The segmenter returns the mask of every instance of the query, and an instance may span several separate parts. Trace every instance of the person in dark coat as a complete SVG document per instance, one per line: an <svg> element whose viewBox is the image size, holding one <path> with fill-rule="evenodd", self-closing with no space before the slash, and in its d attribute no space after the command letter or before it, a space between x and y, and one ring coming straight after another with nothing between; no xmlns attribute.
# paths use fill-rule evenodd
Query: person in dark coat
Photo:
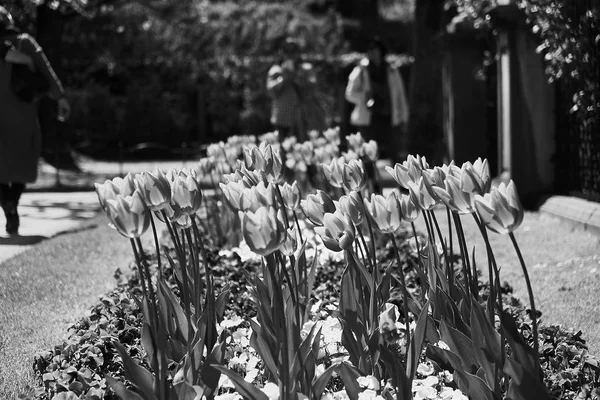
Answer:
<svg viewBox="0 0 600 400"><path fill-rule="evenodd" d="M49 85L48 95L58 101L58 119L63 120L67 119L70 113L69 104L65 97L64 89L38 43L30 35L20 32L14 25L12 16L4 7L0 6L0 44L4 50L0 59L0 202L6 218L6 230L9 235L17 234L19 226L18 203L27 183L33 182L37 179L38 163L41 152L41 136L35 101L25 101L16 96L11 82L13 70L16 64L25 64L32 70L38 71L46 80Z"/></svg>

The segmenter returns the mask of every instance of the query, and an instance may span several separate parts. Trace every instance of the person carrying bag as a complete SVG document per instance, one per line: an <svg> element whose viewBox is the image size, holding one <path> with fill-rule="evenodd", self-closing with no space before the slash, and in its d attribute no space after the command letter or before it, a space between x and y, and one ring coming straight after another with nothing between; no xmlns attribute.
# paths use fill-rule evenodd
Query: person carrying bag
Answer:
<svg viewBox="0 0 600 400"><path fill-rule="evenodd" d="M0 6L0 161L0 202L6 218L6 232L10 235L18 234L19 225L18 203L27 183L33 182L37 179L38 163L41 152L41 135L35 102L41 96L48 95L58 102L58 118L65 121L70 113L70 107L64 93L64 89L38 43L30 35L20 32L15 26L11 15L4 7Z"/></svg>

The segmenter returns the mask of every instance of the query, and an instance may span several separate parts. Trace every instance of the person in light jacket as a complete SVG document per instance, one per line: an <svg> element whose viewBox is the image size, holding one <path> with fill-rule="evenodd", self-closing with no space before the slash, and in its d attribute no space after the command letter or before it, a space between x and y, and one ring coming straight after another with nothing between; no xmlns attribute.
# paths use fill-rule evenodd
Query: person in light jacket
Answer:
<svg viewBox="0 0 600 400"><path fill-rule="evenodd" d="M26 101L16 97L11 84L12 72L16 64L27 64L31 68L40 72L49 84L49 95L58 102L58 118L64 120L69 117L70 107L64 93L64 89L38 43L30 35L20 32L15 26L11 15L4 7L0 6L0 44L4 54L0 58L0 202L6 218L6 232L10 235L18 234L19 225L18 204L27 182L35 182L37 175L38 163L41 152L41 136L35 101Z"/></svg>
<svg viewBox="0 0 600 400"><path fill-rule="evenodd" d="M369 45L367 56L354 68L350 75L345 94L346 99L355 105L351 115L350 121L366 140L373 140L378 141L381 159L390 157L395 162L401 150L397 144L401 142L400 136L404 134L409 115L409 108L404 83L397 69L386 61L387 50L381 40L375 38Z"/></svg>

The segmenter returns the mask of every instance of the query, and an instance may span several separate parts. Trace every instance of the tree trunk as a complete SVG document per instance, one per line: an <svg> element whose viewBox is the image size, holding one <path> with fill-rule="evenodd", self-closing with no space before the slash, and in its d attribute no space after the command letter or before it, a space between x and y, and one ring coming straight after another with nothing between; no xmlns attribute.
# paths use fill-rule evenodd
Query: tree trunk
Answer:
<svg viewBox="0 0 600 400"><path fill-rule="evenodd" d="M440 30L442 26L444 0L417 0L416 4L414 32L414 48L413 52L415 59L411 72L411 79L409 92L410 116L408 131L408 149L411 154L420 154L435 164L441 164L446 153L446 146L443 140L442 57L440 46Z"/></svg>

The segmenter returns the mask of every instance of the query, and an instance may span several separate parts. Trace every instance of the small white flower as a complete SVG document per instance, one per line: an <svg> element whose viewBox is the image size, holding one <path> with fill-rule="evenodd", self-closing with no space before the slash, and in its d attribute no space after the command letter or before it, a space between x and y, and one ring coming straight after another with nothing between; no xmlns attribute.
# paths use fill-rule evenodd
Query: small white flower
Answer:
<svg viewBox="0 0 600 400"><path fill-rule="evenodd" d="M269 382L265 384L265 386L260 390L267 395L270 400L278 400L279 398L279 386L271 382Z"/></svg>
<svg viewBox="0 0 600 400"><path fill-rule="evenodd" d="M367 376L362 376L357 378L357 381L361 388L369 389L374 390L379 390L380 388L380 384L376 377L372 376L373 375L369 375Z"/></svg>

